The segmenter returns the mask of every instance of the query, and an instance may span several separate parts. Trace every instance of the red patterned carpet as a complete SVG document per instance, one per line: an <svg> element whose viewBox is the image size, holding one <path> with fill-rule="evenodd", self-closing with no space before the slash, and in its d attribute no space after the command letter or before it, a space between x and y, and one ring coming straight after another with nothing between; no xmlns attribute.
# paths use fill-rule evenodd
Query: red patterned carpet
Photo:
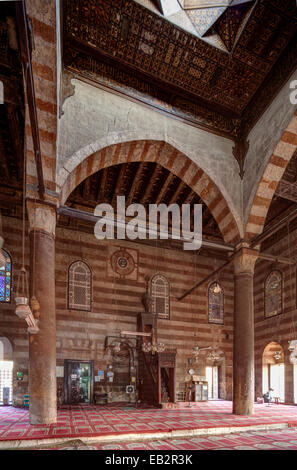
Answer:
<svg viewBox="0 0 297 470"><path fill-rule="evenodd" d="M268 406L255 404L255 413L252 417L232 415L232 403L224 401L212 401L205 403L197 403L191 408L174 409L170 410L149 408L130 408L125 404L97 406L65 406L58 410L58 423L49 426L43 425L35 426L29 425L29 410L10 407L0 407L0 441L51 438L71 437L76 438L133 433L141 434L160 431L167 432L174 430L186 430L222 427L237 427L283 423L287 424L292 427L297 425L297 407L281 405Z"/></svg>

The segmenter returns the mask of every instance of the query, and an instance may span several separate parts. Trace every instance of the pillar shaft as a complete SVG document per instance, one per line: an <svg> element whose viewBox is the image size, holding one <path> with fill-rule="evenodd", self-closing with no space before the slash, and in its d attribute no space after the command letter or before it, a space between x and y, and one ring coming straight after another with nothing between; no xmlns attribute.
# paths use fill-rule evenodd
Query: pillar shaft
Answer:
<svg viewBox="0 0 297 470"><path fill-rule="evenodd" d="M233 362L233 413L240 415L249 415L253 414L254 404L254 308L253 281L254 267L257 257L257 252L243 247L235 256L234 261L234 283L235 295L234 318L234 339Z"/></svg>
<svg viewBox="0 0 297 470"><path fill-rule="evenodd" d="M30 227L31 271L30 283L31 287L31 295L34 294L40 305L39 332L35 335L30 335L29 348L29 374L30 420L31 424L50 424L56 422L57 412L56 383L56 329L55 306L55 239L54 235L55 225L55 211L50 207L37 205L33 207L28 207Z"/></svg>

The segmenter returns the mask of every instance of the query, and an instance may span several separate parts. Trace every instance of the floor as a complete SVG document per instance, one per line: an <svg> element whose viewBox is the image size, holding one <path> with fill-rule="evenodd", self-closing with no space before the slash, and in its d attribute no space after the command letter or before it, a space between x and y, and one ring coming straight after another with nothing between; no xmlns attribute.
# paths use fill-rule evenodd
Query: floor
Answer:
<svg viewBox="0 0 297 470"><path fill-rule="evenodd" d="M102 445L96 444L89 445L80 440L75 441L62 444L58 446L52 446L37 447L29 450L125 450L129 451L147 450L151 451L162 450L168 451L173 450L297 450L297 429L290 429L286 430L280 430L260 432L255 431L233 434L214 436L208 436L189 438L166 440L155 440L151 442L142 442L107 444Z"/></svg>
<svg viewBox="0 0 297 470"><path fill-rule="evenodd" d="M297 406L273 405L269 407L262 404L255 404L255 413L252 417L232 415L232 403L225 401L212 401L205 403L197 403L191 408L174 409L170 410L165 409L143 408L135 409L124 404L96 406L87 405L79 406L64 406L58 410L58 420L56 424L32 426L29 422L29 413L27 409L8 407L0 407L0 441L37 439L70 437L77 438L112 435L117 436L128 433L141 434L156 432L169 432L173 430L188 430L223 427L227 428L284 423L292 427L297 427Z"/></svg>

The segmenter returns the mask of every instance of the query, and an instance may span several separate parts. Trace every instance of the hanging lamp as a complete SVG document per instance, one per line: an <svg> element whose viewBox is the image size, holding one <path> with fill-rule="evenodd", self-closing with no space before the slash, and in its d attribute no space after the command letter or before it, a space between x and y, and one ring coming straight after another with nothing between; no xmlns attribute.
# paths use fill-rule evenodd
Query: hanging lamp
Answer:
<svg viewBox="0 0 297 470"><path fill-rule="evenodd" d="M216 348L214 347L212 347L210 352L207 357L210 361L215 362L220 360L221 358L220 353L216 351Z"/></svg>
<svg viewBox="0 0 297 470"><path fill-rule="evenodd" d="M282 352L280 351L276 351L273 355L273 356L276 361L279 361L280 360L282 356Z"/></svg>
<svg viewBox="0 0 297 470"><path fill-rule="evenodd" d="M15 312L18 317L22 319L25 319L32 313L29 305L28 278L28 273L23 265L17 275L17 284L15 300L16 304L16 308Z"/></svg>
<svg viewBox="0 0 297 470"><path fill-rule="evenodd" d="M20 270L17 274L17 283L15 300L16 304L15 314L20 318L25 320L28 326L28 332L32 334L36 334L39 330L38 325L38 321L34 317L31 309L29 303L29 292L28 273L25 267L25 204L26 182L26 145L24 148L24 162L23 169L24 167L23 184L23 197L22 232L22 265ZM35 262L35 241L34 244L34 252L33 254ZM34 284L33 286L33 293L34 291Z"/></svg>

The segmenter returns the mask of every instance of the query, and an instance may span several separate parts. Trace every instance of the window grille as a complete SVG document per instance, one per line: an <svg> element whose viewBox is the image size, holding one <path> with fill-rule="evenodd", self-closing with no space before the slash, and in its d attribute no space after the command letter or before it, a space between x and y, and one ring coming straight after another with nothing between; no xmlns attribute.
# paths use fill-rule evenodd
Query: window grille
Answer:
<svg viewBox="0 0 297 470"><path fill-rule="evenodd" d="M209 323L222 324L224 323L224 293L222 288L218 282L214 282L209 286L208 295L208 317Z"/></svg>
<svg viewBox="0 0 297 470"><path fill-rule="evenodd" d="M11 300L12 275L12 263L11 258L8 253L4 250L2 248L2 251L6 259L6 265L1 268L0 269L0 302L10 302Z"/></svg>
<svg viewBox="0 0 297 470"><path fill-rule="evenodd" d="M76 310L91 311L91 288L92 278L90 269L84 262L80 261L76 261L69 266L68 281L68 308Z"/></svg>
<svg viewBox="0 0 297 470"><path fill-rule="evenodd" d="M267 318L272 317L281 313L282 313L282 273L279 271L272 271L267 278L265 282L265 317Z"/></svg>
<svg viewBox="0 0 297 470"><path fill-rule="evenodd" d="M170 315L170 286L168 280L164 276L160 274L156 274L151 278L150 283L150 294L152 301L152 313L158 315L159 318L169 319Z"/></svg>

